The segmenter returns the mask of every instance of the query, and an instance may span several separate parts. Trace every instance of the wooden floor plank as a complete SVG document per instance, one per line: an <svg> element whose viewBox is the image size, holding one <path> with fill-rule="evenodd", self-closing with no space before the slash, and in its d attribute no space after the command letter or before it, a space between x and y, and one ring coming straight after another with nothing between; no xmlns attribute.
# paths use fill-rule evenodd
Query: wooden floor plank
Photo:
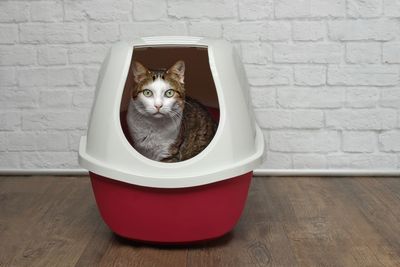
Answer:
<svg viewBox="0 0 400 267"><path fill-rule="evenodd" d="M232 232L218 239L201 244L188 246L152 246L126 240L114 235L103 222L98 212L88 177L37 177L0 177L0 266L219 266L400 266L400 179L372 177L362 178L280 177L258 178L253 179L245 209L239 222Z"/></svg>

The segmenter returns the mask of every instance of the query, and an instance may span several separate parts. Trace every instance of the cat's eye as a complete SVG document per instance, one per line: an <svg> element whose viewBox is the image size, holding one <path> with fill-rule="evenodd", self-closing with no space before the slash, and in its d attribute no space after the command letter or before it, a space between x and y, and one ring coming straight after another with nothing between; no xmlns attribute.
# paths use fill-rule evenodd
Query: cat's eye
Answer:
<svg viewBox="0 0 400 267"><path fill-rule="evenodd" d="M165 96L170 98L170 97L174 96L175 92L173 89L170 89L165 92Z"/></svg>
<svg viewBox="0 0 400 267"><path fill-rule="evenodd" d="M142 92L145 97L151 97L153 95L152 91L148 89L144 89Z"/></svg>

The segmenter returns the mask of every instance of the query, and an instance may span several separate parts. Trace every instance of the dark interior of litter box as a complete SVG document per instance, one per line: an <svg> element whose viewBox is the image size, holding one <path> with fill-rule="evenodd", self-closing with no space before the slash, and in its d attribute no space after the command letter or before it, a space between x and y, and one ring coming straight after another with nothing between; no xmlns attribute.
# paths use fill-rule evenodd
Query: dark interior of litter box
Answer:
<svg viewBox="0 0 400 267"><path fill-rule="evenodd" d="M191 97L197 100L207 107L214 120L219 123L219 102L214 82L209 64L208 51L206 47L178 47L166 46L164 47L135 47L133 53L131 63L122 97L120 109L120 118L122 129L128 141L132 144L126 123L126 112L130 101L131 93L135 86L132 70L134 61L138 61L149 69L160 69L165 68L167 69L179 60L185 61L185 85L186 95Z"/></svg>

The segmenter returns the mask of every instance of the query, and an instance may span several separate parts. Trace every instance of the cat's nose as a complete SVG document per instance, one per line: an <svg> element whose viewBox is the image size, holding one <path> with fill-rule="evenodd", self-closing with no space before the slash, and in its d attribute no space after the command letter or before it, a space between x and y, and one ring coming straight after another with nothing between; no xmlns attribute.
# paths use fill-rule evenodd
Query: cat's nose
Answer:
<svg viewBox="0 0 400 267"><path fill-rule="evenodd" d="M160 110L163 105L161 104L154 104L155 108L158 110Z"/></svg>

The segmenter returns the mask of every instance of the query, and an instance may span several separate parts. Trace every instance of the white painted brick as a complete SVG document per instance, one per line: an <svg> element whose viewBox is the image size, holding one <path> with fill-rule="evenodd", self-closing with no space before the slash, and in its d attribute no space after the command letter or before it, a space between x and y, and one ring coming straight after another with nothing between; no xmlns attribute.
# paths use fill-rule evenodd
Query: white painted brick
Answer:
<svg viewBox="0 0 400 267"><path fill-rule="evenodd" d="M6 135L6 133L4 132L0 132L0 153L4 153L2 152L7 150L7 149L8 143L7 145L8 141Z"/></svg>
<svg viewBox="0 0 400 267"><path fill-rule="evenodd" d="M391 42L387 43L383 43L382 52L383 63L400 63L400 52L399 54L400 48L400 43L396 42L394 43Z"/></svg>
<svg viewBox="0 0 400 267"><path fill-rule="evenodd" d="M83 1L69 0L65 0L64 3L65 21L77 21L90 20L103 22L114 21L127 21L131 20L132 6L132 2L129 0L87 0Z"/></svg>
<svg viewBox="0 0 400 267"><path fill-rule="evenodd" d="M99 71L99 66L98 68L90 67L85 67L83 70L83 77L84 83L88 86L92 86L96 85L98 75Z"/></svg>
<svg viewBox="0 0 400 267"><path fill-rule="evenodd" d="M276 0L275 3L275 16L278 18L295 18L318 17L344 17L345 13L345 0Z"/></svg>
<svg viewBox="0 0 400 267"><path fill-rule="evenodd" d="M82 91L78 91L74 92L73 99L73 105L77 107L88 108L92 106L92 104L94 97L94 90L80 90Z"/></svg>
<svg viewBox="0 0 400 267"><path fill-rule="evenodd" d="M394 85L398 84L399 76L399 72L397 67L391 66L374 65L358 66L332 66L334 65L328 67L328 85L352 85L381 86Z"/></svg>
<svg viewBox="0 0 400 267"><path fill-rule="evenodd" d="M21 128L21 114L18 112L8 111L4 111L6 112L0 112L0 131L13 131Z"/></svg>
<svg viewBox="0 0 400 267"><path fill-rule="evenodd" d="M151 1L143 0L133 0L133 15L134 19L139 21L144 20L156 20L163 19L167 18L167 4L166 0L155 0Z"/></svg>
<svg viewBox="0 0 400 267"><path fill-rule="evenodd" d="M250 85L254 86L273 85L285 85L290 83L292 79L293 75L293 71L291 67L283 67L277 66L273 67L269 67L257 65L245 65L247 76L249 80Z"/></svg>
<svg viewBox="0 0 400 267"><path fill-rule="evenodd" d="M386 16L393 17L400 17L400 2L397 0L383 0L384 6L384 13Z"/></svg>
<svg viewBox="0 0 400 267"><path fill-rule="evenodd" d="M340 140L338 132L334 131L310 130L280 130L278 131L272 131L270 134L270 150L274 151L283 152L325 152L335 151L339 150Z"/></svg>
<svg viewBox="0 0 400 267"><path fill-rule="evenodd" d="M379 102L379 92L378 88L370 87L348 87L350 88L346 88L346 101L345 105L346 107L355 108L367 108L376 107L378 102Z"/></svg>
<svg viewBox="0 0 400 267"><path fill-rule="evenodd" d="M290 39L291 37L291 27L289 22L279 21L270 21L265 24L265 29L261 37L261 40L272 41L286 41Z"/></svg>
<svg viewBox="0 0 400 267"><path fill-rule="evenodd" d="M382 13L382 0L347 0L347 13L349 17L358 18L364 18L379 17Z"/></svg>
<svg viewBox="0 0 400 267"><path fill-rule="evenodd" d="M277 88L277 101L280 106L288 108L338 108L342 106L344 102L345 96L343 88L317 88L300 87L296 88Z"/></svg>
<svg viewBox="0 0 400 267"><path fill-rule="evenodd" d="M68 135L64 132L13 132L7 134L8 150L11 151L64 151L68 149Z"/></svg>
<svg viewBox="0 0 400 267"><path fill-rule="evenodd" d="M24 22L29 20L29 2L15 1L0 1L0 22Z"/></svg>
<svg viewBox="0 0 400 267"><path fill-rule="evenodd" d="M72 86L80 84L82 79L81 74L78 69L69 67L63 67L61 68L46 68L24 69L18 70L17 75L18 82L19 86L24 87L47 86Z"/></svg>
<svg viewBox="0 0 400 267"><path fill-rule="evenodd" d="M276 103L276 93L275 88L269 87L251 87L250 93L253 107L258 108L266 108L275 107Z"/></svg>
<svg viewBox="0 0 400 267"><path fill-rule="evenodd" d="M340 169L395 169L397 166L397 162L396 155L390 154L377 154L373 153L369 154L353 154L337 153L339 154L328 155L327 158L329 168Z"/></svg>
<svg viewBox="0 0 400 267"><path fill-rule="evenodd" d="M266 153L266 159L263 164L260 168L279 169L288 169L292 168L292 161L291 157L289 153L284 153L268 151Z"/></svg>
<svg viewBox="0 0 400 267"><path fill-rule="evenodd" d="M318 41L324 39L327 33L325 23L322 21L296 21L298 22L293 22L293 40L300 41Z"/></svg>
<svg viewBox="0 0 400 267"><path fill-rule="evenodd" d="M35 64L36 60L36 53L35 49L29 46L23 46L17 45L15 46L5 46L0 49L0 65L4 66L23 65L30 65Z"/></svg>
<svg viewBox="0 0 400 267"><path fill-rule="evenodd" d="M364 131L344 131L342 134L343 142L342 146L342 150L346 152L374 152L377 146L377 137L375 133L374 132Z"/></svg>
<svg viewBox="0 0 400 267"><path fill-rule="evenodd" d="M17 88L19 89L13 88L2 88L2 91L0 95L0 106L5 109L9 109L30 108L36 108L38 105L38 93L35 89L31 88Z"/></svg>
<svg viewBox="0 0 400 267"><path fill-rule="evenodd" d="M325 155L317 154L301 154L295 153L297 154L293 154L293 167L296 169L322 169L326 168L327 163L326 161L326 157Z"/></svg>
<svg viewBox="0 0 400 267"><path fill-rule="evenodd" d="M71 23L50 23L46 24L38 23L30 23L28 24L20 24L20 28L19 37L21 43L28 43L37 44L41 43L60 44L78 43L85 42L86 36L86 29L85 25L81 24Z"/></svg>
<svg viewBox="0 0 400 267"><path fill-rule="evenodd" d="M64 89L58 90L50 89L52 90L42 90L40 93L40 106L46 108L66 108L71 107L72 97L72 93Z"/></svg>
<svg viewBox="0 0 400 267"><path fill-rule="evenodd" d="M21 152L22 167L27 169L50 168L79 168L77 160L77 152Z"/></svg>
<svg viewBox="0 0 400 267"><path fill-rule="evenodd" d="M67 49L63 47L51 46L43 46L38 48L38 63L41 65L65 65L67 62Z"/></svg>
<svg viewBox="0 0 400 267"><path fill-rule="evenodd" d="M273 16L273 0L239 0L239 16L241 20L257 20L261 19L272 18Z"/></svg>
<svg viewBox="0 0 400 267"><path fill-rule="evenodd" d="M293 128L305 129L309 129L322 128L324 123L323 122L323 112L318 110L295 110L273 109L268 109L264 110L256 110L255 115L258 123L262 128L267 129Z"/></svg>
<svg viewBox="0 0 400 267"><path fill-rule="evenodd" d="M400 88L398 87L394 87L392 88L382 88L381 93L381 102L380 100L381 106L386 107L400 108Z"/></svg>
<svg viewBox="0 0 400 267"><path fill-rule="evenodd" d="M57 130L78 129L85 129L87 122L88 111L84 110L76 111L57 111L56 112L50 111L32 112L23 114L22 121L22 130L36 130L53 129Z"/></svg>
<svg viewBox="0 0 400 267"><path fill-rule="evenodd" d="M148 36L153 36L158 35L162 36L173 35L187 35L186 23L179 21L177 22L166 22L162 23L158 22L150 22L128 23L124 23L120 25L120 32L122 40L131 40L134 38Z"/></svg>
<svg viewBox="0 0 400 267"><path fill-rule="evenodd" d="M380 150L387 152L394 152L392 151L399 152L400 150L400 131L398 130L394 130L385 132L379 134L379 141L382 149Z"/></svg>
<svg viewBox="0 0 400 267"><path fill-rule="evenodd" d="M273 46L273 57L275 62L282 63L340 63L343 57L343 50L341 44L325 43L297 43L295 44L277 44Z"/></svg>
<svg viewBox="0 0 400 267"><path fill-rule="evenodd" d="M272 48L271 44L265 43L259 43L255 42L247 43L247 42L241 44L242 58L242 62L244 63L257 64L265 64L272 61Z"/></svg>
<svg viewBox="0 0 400 267"><path fill-rule="evenodd" d="M21 162L19 153L17 152L1 152L0 155L0 168L3 169L17 169L21 167L20 161Z"/></svg>
<svg viewBox="0 0 400 267"><path fill-rule="evenodd" d="M86 135L86 131L80 130L73 130L68 133L68 137L69 147L70 151L77 151L79 150L79 146L80 140L82 136Z"/></svg>
<svg viewBox="0 0 400 267"><path fill-rule="evenodd" d="M11 86L16 85L16 83L15 70L10 68L6 68L8 69L0 69L0 86Z"/></svg>
<svg viewBox="0 0 400 267"><path fill-rule="evenodd" d="M115 42L120 40L119 24L109 23L90 23L89 26L88 31L89 39L91 42L98 43Z"/></svg>
<svg viewBox="0 0 400 267"><path fill-rule="evenodd" d="M223 24L223 37L229 40L251 41L259 40L262 35L266 34L267 30L267 24L263 22L228 22Z"/></svg>
<svg viewBox="0 0 400 267"><path fill-rule="evenodd" d="M17 42L18 42L18 29L17 25L13 24L1 24L0 27L0 44L13 44Z"/></svg>
<svg viewBox="0 0 400 267"><path fill-rule="evenodd" d="M326 122L326 126L330 128L339 129L362 130L377 130L390 129L396 126L397 115L395 110L389 109L359 109L355 110L349 109L343 109L341 110L331 110L325 112Z"/></svg>
<svg viewBox="0 0 400 267"><path fill-rule="evenodd" d="M370 19L368 20L336 20L328 22L329 31L329 35L332 40L350 41L355 40L355 41L362 40L388 41L394 39L399 36L399 30L398 23L392 20L380 19Z"/></svg>
<svg viewBox="0 0 400 267"><path fill-rule="evenodd" d="M56 1L37 1L39 2L33 1L31 3L31 10L30 8L31 16L31 20L33 21L46 22L53 22L62 21L63 19L63 5L62 1L58 0Z"/></svg>
<svg viewBox="0 0 400 267"><path fill-rule="evenodd" d="M232 18L237 16L237 9L236 2L230 0L208 1L188 0L184 1L178 0L168 0L168 14L173 17L180 19L185 18L193 19L198 18Z"/></svg>
<svg viewBox="0 0 400 267"><path fill-rule="evenodd" d="M217 22L189 22L188 25L188 29L189 35L194 36L208 37L215 38L220 38L222 35L222 27L221 23Z"/></svg>
<svg viewBox="0 0 400 267"><path fill-rule="evenodd" d="M326 83L326 67L324 66L295 66L294 69L294 80L296 85L307 86L314 86L325 85Z"/></svg>
<svg viewBox="0 0 400 267"><path fill-rule="evenodd" d="M380 43L362 43L358 42L356 43L347 43L346 46L346 58L347 62L352 63L380 63L381 61L381 47Z"/></svg>
<svg viewBox="0 0 400 267"><path fill-rule="evenodd" d="M108 47L101 45L90 45L92 46L87 46L71 47L68 51L68 55L69 63L76 64L101 63L104 59L108 51Z"/></svg>

